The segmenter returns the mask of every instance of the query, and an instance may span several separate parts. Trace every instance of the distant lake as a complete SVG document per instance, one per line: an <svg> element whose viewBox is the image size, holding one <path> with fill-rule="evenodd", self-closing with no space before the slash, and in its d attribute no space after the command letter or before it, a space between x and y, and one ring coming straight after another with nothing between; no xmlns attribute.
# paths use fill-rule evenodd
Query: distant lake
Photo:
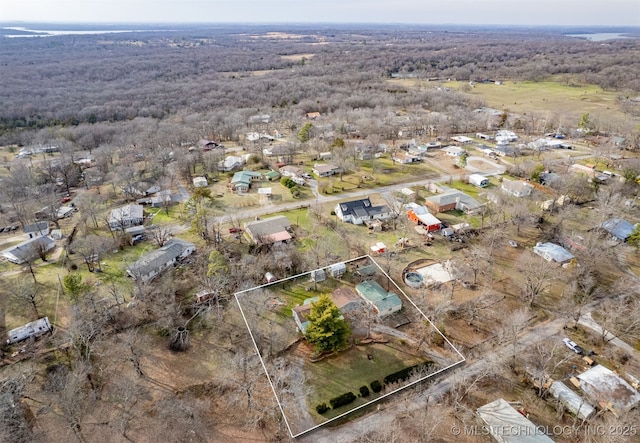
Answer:
<svg viewBox="0 0 640 443"><path fill-rule="evenodd" d="M583 38L592 41L603 41L615 39L626 38L634 38L625 35L621 33L582 33L578 34L565 34L566 36L571 37Z"/></svg>
<svg viewBox="0 0 640 443"><path fill-rule="evenodd" d="M1 30L12 30L22 32L19 34L6 34L2 35L0 32L0 37L2 36L10 38L35 37L46 37L62 35L88 35L101 34L116 33L139 32L145 32L142 30L42 30L30 29L22 27L5 27Z"/></svg>

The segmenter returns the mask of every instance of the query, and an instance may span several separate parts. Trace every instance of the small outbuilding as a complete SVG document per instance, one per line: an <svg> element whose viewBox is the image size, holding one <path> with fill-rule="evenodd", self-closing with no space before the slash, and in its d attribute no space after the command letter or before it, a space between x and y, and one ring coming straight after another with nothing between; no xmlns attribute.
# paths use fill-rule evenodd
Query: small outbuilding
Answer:
<svg viewBox="0 0 640 443"><path fill-rule="evenodd" d="M197 188L202 187L206 187L208 186L208 182L206 178L204 177L194 177L192 181L193 182L193 186Z"/></svg>
<svg viewBox="0 0 640 443"><path fill-rule="evenodd" d="M561 403L564 407L581 420L586 420L595 414L595 409L583 398L563 383L559 381L554 381L551 385L549 389L550 394Z"/></svg>
<svg viewBox="0 0 640 443"><path fill-rule="evenodd" d="M489 184L489 179L486 177L480 174L471 174L468 179L470 184L471 184L477 187L487 187Z"/></svg>
<svg viewBox="0 0 640 443"><path fill-rule="evenodd" d="M327 269L328 273L334 278L339 279L346 273L346 264L342 262L340 262L329 266Z"/></svg>

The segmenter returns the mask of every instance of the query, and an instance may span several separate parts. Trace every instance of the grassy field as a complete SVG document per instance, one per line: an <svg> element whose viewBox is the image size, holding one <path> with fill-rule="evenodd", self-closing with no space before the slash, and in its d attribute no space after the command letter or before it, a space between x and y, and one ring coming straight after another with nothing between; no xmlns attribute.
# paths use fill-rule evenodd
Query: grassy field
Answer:
<svg viewBox="0 0 640 443"><path fill-rule="evenodd" d="M618 120L629 119L629 116L623 113L617 103L618 91L606 90L594 85L572 85L565 80L552 78L546 81L522 81L518 82L506 81L502 85L490 84L475 84L469 94L485 101L488 107L525 115L533 113L541 114L547 113L550 117L554 115L564 115L571 118L577 124L584 113L590 113L593 119L601 116ZM408 88L434 88L444 86L459 90L469 82L448 82L443 84L438 82L427 82L421 79L393 79L389 83Z"/></svg>
<svg viewBox="0 0 640 443"><path fill-rule="evenodd" d="M553 114L562 113L572 116L577 124L581 115L588 112L593 116L612 116L618 118L629 118L619 110L616 97L618 93L614 91L605 91L597 85L585 85L573 86L553 81L536 82L528 81L522 82L505 82L501 85L489 84L476 84L469 94L483 99L489 107L525 115L532 112ZM457 89L467 82L452 82L445 85Z"/></svg>

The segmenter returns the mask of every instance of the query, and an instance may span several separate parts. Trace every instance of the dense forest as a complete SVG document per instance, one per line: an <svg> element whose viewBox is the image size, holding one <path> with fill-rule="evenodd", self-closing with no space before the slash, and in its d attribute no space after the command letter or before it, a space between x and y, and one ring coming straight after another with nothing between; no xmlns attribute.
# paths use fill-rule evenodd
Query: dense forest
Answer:
<svg viewBox="0 0 640 443"><path fill-rule="evenodd" d="M422 106L438 112L451 105L427 94L408 94L401 90L390 90L385 82L389 77L438 78L478 81L489 79L538 80L553 77L575 84L589 83L634 94L640 91L640 39L617 39L604 44L569 37L552 30L505 29L447 30L438 28L374 29L364 28L355 30L338 27L261 28L257 27L214 27L183 30L37 38L5 38L0 45L0 95L3 105L0 111L0 132L5 142L21 142L19 129L78 125L131 120L139 116L161 120L176 116L188 117L194 114L206 114L216 119L220 130L246 120L246 115L264 111L287 117L311 111L334 112L340 110Z"/></svg>

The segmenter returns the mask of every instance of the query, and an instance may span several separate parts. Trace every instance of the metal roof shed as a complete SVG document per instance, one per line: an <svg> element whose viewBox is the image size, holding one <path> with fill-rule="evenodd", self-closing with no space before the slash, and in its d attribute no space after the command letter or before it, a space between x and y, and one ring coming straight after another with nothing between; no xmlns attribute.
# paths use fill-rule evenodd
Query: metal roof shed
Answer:
<svg viewBox="0 0 640 443"><path fill-rule="evenodd" d="M559 381L556 381L551 384L549 391L553 397L557 399L561 403L572 413L582 420L585 420L589 418L595 413L595 409L583 398L568 387L563 383Z"/></svg>
<svg viewBox="0 0 640 443"><path fill-rule="evenodd" d="M498 399L477 409L477 414L487 426L487 428L494 440L500 443L553 443L553 440L544 434L544 430L539 428L516 410L507 402L503 399Z"/></svg>

